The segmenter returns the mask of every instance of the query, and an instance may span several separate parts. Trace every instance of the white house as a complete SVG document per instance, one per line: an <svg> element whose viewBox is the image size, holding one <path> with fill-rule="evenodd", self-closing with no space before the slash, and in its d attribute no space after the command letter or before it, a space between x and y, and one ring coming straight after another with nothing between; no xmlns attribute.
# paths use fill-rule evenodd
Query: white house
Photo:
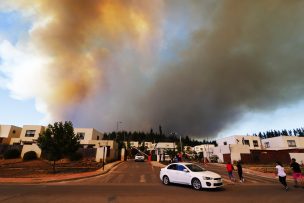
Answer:
<svg viewBox="0 0 304 203"><path fill-rule="evenodd" d="M248 149L262 149L261 140L259 137L253 136L249 136L236 135L232 136L218 139L216 141L218 145L218 146L222 146L232 144L242 145L246 145L250 148Z"/></svg>
<svg viewBox="0 0 304 203"><path fill-rule="evenodd" d="M215 146L214 144L201 144L203 145L198 145L194 147L194 151L197 153L203 153L204 158L210 159L209 158L214 154L214 150Z"/></svg>
<svg viewBox="0 0 304 203"><path fill-rule="evenodd" d="M88 147L98 147L99 145L99 140L100 142L103 138L103 134L95 129L93 128L74 128L74 133L78 135L80 140L80 144L85 148Z"/></svg>
<svg viewBox="0 0 304 203"><path fill-rule="evenodd" d="M262 139L262 144L264 149L270 150L274 150L293 149L304 149L304 137L290 136L278 136L280 137L275 137L264 139Z"/></svg>
<svg viewBox="0 0 304 203"><path fill-rule="evenodd" d="M16 126L10 125L0 125L0 144L10 144L10 142L12 138L20 138L20 133L21 135L22 128Z"/></svg>
<svg viewBox="0 0 304 203"><path fill-rule="evenodd" d="M35 143L39 136L44 130L45 132L46 127L45 126L37 125L24 125L21 131L20 137L18 138L12 138L10 141L11 146L13 144L30 145L34 143Z"/></svg>
<svg viewBox="0 0 304 203"><path fill-rule="evenodd" d="M250 154L250 150L257 149L262 149L261 141L259 137L253 136L246 136L237 135L228 137L224 138L221 138L216 140L218 146L213 148L213 154L218 156L219 158L219 162L223 162L232 161L230 162L241 160L241 154Z"/></svg>

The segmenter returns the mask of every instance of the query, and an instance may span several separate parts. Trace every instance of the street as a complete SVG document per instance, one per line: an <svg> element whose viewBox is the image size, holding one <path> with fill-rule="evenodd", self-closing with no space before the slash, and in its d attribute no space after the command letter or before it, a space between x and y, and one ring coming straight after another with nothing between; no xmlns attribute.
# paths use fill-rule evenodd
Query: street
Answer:
<svg viewBox="0 0 304 203"><path fill-rule="evenodd" d="M30 185L12 184L0 185L0 202L90 202L178 202L239 202L301 202L304 197L304 189L300 188L295 189L291 187L290 191L286 192L280 184L276 181L245 174L246 182L242 184L240 183L231 183L226 181L226 175L223 168L213 166L209 166L208 169L220 173L225 180L225 184L223 188L219 190L208 190L196 191L187 186L173 185L167 186L163 185L159 179L159 168L151 165L147 162L136 162L130 160L121 164L114 168L107 174L96 177L86 179L71 181L54 183Z"/></svg>

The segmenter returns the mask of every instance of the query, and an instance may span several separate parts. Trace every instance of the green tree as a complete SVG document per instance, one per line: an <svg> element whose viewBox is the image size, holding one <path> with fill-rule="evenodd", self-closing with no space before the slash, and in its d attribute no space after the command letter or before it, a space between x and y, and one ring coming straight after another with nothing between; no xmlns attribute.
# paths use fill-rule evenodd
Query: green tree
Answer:
<svg viewBox="0 0 304 203"><path fill-rule="evenodd" d="M42 153L46 156L46 160L53 161L53 172L55 173L56 171L55 166L57 161L62 158L65 157L73 155L79 148L80 146L79 141L79 137L74 133L74 129L72 123L73 122L67 121L65 123L59 122L55 122L54 125L49 124L47 128L39 137L37 141L38 146L39 146L42 151Z"/></svg>

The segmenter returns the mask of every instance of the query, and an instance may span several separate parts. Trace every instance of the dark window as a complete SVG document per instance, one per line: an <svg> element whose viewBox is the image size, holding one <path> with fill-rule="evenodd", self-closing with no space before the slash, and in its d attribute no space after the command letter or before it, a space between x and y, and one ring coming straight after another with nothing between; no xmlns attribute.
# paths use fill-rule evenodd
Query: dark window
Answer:
<svg viewBox="0 0 304 203"><path fill-rule="evenodd" d="M173 170L177 170L177 165L175 164L173 164L169 166L168 167L167 169Z"/></svg>
<svg viewBox="0 0 304 203"><path fill-rule="evenodd" d="M79 136L79 140L84 140L85 134L84 132L80 132L76 134Z"/></svg>
<svg viewBox="0 0 304 203"><path fill-rule="evenodd" d="M184 171L182 170L187 169L182 165L177 165L177 170L180 171Z"/></svg>
<svg viewBox="0 0 304 203"><path fill-rule="evenodd" d="M296 147L296 143L295 140L287 140L288 146L289 147Z"/></svg>
<svg viewBox="0 0 304 203"><path fill-rule="evenodd" d="M254 147L258 147L259 145L258 146L258 141L257 140L253 140L253 145Z"/></svg>
<svg viewBox="0 0 304 203"><path fill-rule="evenodd" d="M99 136L97 136L97 140L99 140Z"/></svg>
<svg viewBox="0 0 304 203"><path fill-rule="evenodd" d="M25 137L34 137L35 135L35 130L27 130L25 134Z"/></svg>
<svg viewBox="0 0 304 203"><path fill-rule="evenodd" d="M242 144L250 146L250 144L249 140L244 140L244 143Z"/></svg>
<svg viewBox="0 0 304 203"><path fill-rule="evenodd" d="M225 145L227 145L227 142L222 143Z"/></svg>
<svg viewBox="0 0 304 203"><path fill-rule="evenodd" d="M265 142L265 148L270 148L270 143L269 142Z"/></svg>

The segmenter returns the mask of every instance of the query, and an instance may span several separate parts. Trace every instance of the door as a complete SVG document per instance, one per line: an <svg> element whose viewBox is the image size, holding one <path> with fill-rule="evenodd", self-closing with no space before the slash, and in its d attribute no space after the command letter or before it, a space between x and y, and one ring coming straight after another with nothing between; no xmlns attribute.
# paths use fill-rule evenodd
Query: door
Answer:
<svg viewBox="0 0 304 203"><path fill-rule="evenodd" d="M167 174L169 178L170 182L177 183L176 177L177 179L176 174L177 168L177 164L171 164L171 165L167 167Z"/></svg>
<svg viewBox="0 0 304 203"><path fill-rule="evenodd" d="M177 182L180 183L185 184L189 184L191 181L191 176L189 170L187 169L188 172L186 172L183 170L187 168L186 167L182 165L178 164L177 163L176 178Z"/></svg>

